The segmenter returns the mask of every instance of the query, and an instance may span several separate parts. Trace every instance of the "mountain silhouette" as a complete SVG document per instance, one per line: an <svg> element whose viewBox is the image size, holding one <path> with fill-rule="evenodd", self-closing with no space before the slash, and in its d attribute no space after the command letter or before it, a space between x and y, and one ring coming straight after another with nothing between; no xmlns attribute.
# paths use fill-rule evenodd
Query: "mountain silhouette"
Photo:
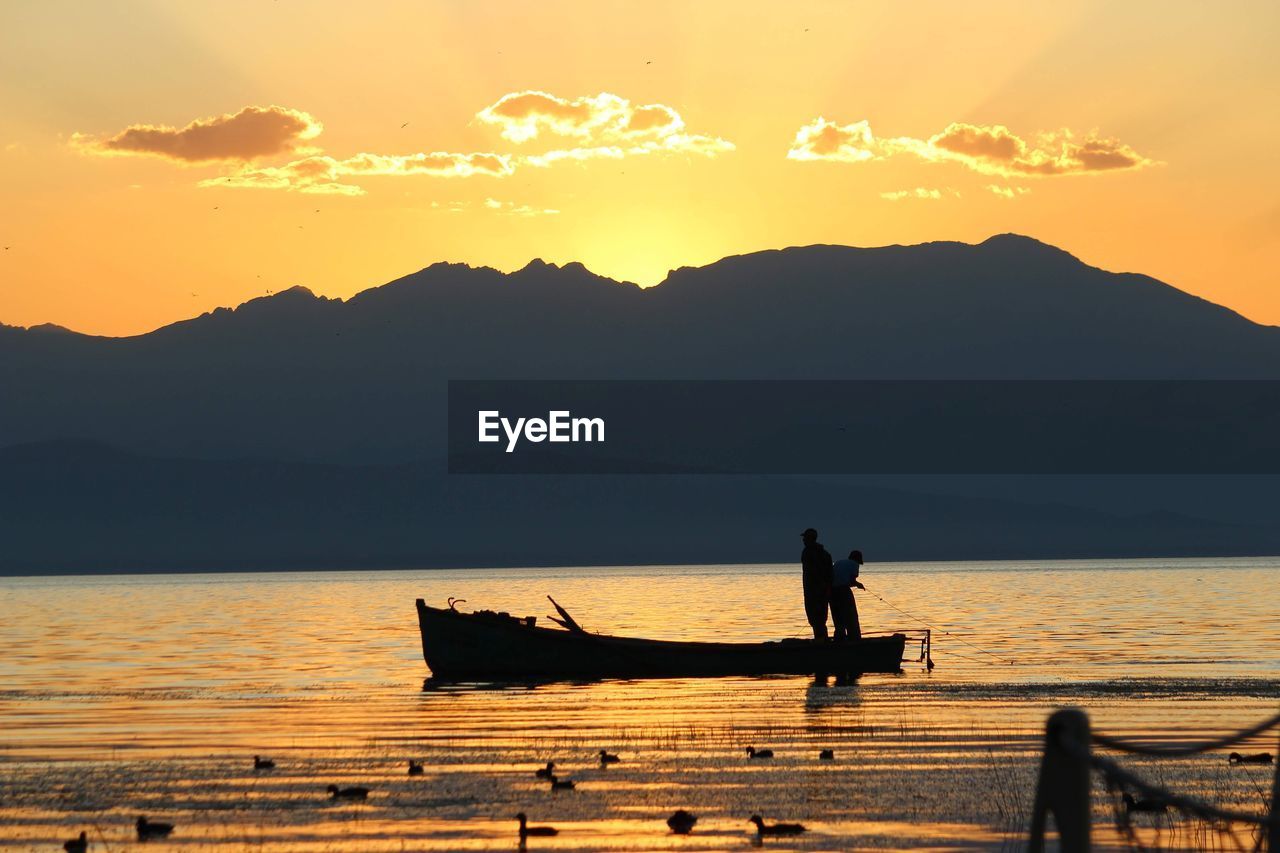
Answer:
<svg viewBox="0 0 1280 853"><path fill-rule="evenodd" d="M1188 506L1170 503L1168 483L1134 484L1124 508L1072 492L1078 507L1055 506L1052 481L976 500L948 481L917 478L908 490L882 480L862 484L753 478L747 490L737 478L509 478L502 482L444 476L445 383L451 379L1231 379L1280 378L1280 328L1265 326L1146 276L1105 272L1032 238L1002 234L975 245L945 242L868 249L821 245L752 253L670 273L661 284L647 289L595 275L580 264L533 262L513 274L443 262L341 301L297 287L127 338L88 336L53 327L0 327L0 449L0 503L7 508L0 571L40 566L128 564L132 540L142 564L202 565L222 553L222 566L443 564L708 559L715 539L736 541L761 560L774 521L746 504L783 512L782 494L812 515L833 502L882 532L897 555L971 556L1109 553L1253 553L1280 545L1266 524L1233 528L1231 513L1212 510L1276 492L1252 480L1188 522ZM501 547L479 538L463 549L443 547L441 518L470 535L522 530L527 547L502 558ZM591 515L611 538L571 545L573 513ZM1003 541L956 529L966 506L987 508L973 530L1008 530ZM608 518L667 525L659 537L638 537ZM266 524L260 539L246 536L239 551L214 542ZM262 520L289 517L287 531ZM344 544L321 545L345 529ZM183 504L200 509L179 523ZM235 507L257 507L251 519Z"/></svg>
<svg viewBox="0 0 1280 853"><path fill-rule="evenodd" d="M317 297L302 286L132 337L111 338L0 327L0 397L19 402L0 423L0 445L68 438L92 439L137 452L215 458L258 457L328 462L391 462L439 457L444 384L448 379L521 378L587 379L1098 378L1280 378L1280 331L1141 275L1106 273L1033 239L1004 234L977 245L942 243L869 249L814 245L731 257L701 268L680 268L649 290L593 275L578 263L561 267L536 261L513 273L441 263L345 300Z"/></svg>

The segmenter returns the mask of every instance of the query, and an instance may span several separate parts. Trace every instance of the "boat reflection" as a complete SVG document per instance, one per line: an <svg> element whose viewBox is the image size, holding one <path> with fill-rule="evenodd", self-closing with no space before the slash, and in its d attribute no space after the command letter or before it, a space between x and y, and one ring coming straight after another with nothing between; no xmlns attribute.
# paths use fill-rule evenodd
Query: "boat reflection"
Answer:
<svg viewBox="0 0 1280 853"><path fill-rule="evenodd" d="M528 691L551 687L564 688L609 686L622 687L652 683L674 684L723 683L780 683L793 684L800 679L786 673L774 675L702 676L657 679L615 678L598 678L592 679L547 677L482 681L468 680L458 680L429 676L422 681L420 693L470 693ZM814 685L823 686L830 682L836 687L856 685L861 674L833 675L817 675L814 680Z"/></svg>
<svg viewBox="0 0 1280 853"><path fill-rule="evenodd" d="M839 675L819 674L811 682L806 689L804 696L804 710L808 713L818 713L839 709L847 710L862 703L859 688L860 675Z"/></svg>

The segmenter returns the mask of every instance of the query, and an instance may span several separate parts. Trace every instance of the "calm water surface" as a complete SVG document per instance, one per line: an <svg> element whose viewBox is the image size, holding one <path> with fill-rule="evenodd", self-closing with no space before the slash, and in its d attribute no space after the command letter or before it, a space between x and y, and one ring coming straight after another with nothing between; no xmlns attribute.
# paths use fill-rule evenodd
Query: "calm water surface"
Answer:
<svg viewBox="0 0 1280 853"><path fill-rule="evenodd" d="M1280 559L867 565L859 605L865 630L935 627L934 673L910 662L900 676L868 676L849 686L803 678L640 681L495 689L427 684L412 601L465 598L467 605L544 617L550 592L590 630L671 639L773 639L806 634L795 566L741 566L142 576L0 579L0 850L51 850L83 828L98 851L133 850L132 821L138 813L179 824L173 839L146 847L284 851L516 849L515 812L561 829L557 838L530 840L531 850L738 850L752 846L747 816L806 823L811 831L798 839L765 842L773 849L1013 849L1029 808L1044 716L1056 706L1083 704L1100 730L1166 742L1189 741L1239 728L1275 712L1280 702ZM1129 765L1155 781L1244 810L1261 810L1270 771L1227 767L1223 755ZM551 793L532 773L548 759L579 783L576 791ZM693 836L673 837L662 822L677 807L701 816ZM329 783L372 788L365 804L334 804L324 792ZM1203 835L1174 821L1160 837L1169 846L1202 847ZM600 748L621 754L622 763L602 770L593 759ZM775 749L773 762L748 761L746 745ZM273 757L277 770L253 772L253 754ZM423 777L405 775L409 757L427 764ZM836 749L836 762L817 762L822 748ZM1096 816L1104 824L1110 812L1100 796Z"/></svg>

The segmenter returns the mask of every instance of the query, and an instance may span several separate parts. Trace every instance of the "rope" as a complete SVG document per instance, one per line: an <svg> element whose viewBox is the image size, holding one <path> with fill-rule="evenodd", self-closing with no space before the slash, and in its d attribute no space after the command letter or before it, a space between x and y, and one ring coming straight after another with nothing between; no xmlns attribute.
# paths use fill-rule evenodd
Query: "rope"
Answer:
<svg viewBox="0 0 1280 853"><path fill-rule="evenodd" d="M1119 765L1112 759L1094 754L1059 736L1057 742L1060 748L1081 760L1085 760L1110 780L1136 790L1145 797L1162 802L1207 821L1237 822L1266 826L1272 825L1275 819L1265 816L1220 808L1189 797L1185 797L1149 783ZM1275 719L1267 721L1268 725L1276 723Z"/></svg>
<svg viewBox="0 0 1280 853"><path fill-rule="evenodd" d="M973 657L951 650L946 653L950 656L955 657L970 662L990 665L990 663L982 658Z"/></svg>
<svg viewBox="0 0 1280 853"><path fill-rule="evenodd" d="M1014 661L994 654L950 632L936 628L926 619L920 616L913 614L895 606L873 591L864 588L864 591L888 607L902 615L925 624L925 627L936 633L940 633L985 655L1004 665L1013 665Z"/></svg>
<svg viewBox="0 0 1280 853"><path fill-rule="evenodd" d="M1187 797L1175 794L1163 788L1149 784L1131 772L1124 769L1111 759L1102 756L1090 755L1089 760L1091 765L1112 780L1134 789L1146 797L1160 801L1204 820L1247 823L1262 826L1271 826L1274 820L1267 816L1224 809Z"/></svg>
<svg viewBox="0 0 1280 853"><path fill-rule="evenodd" d="M1186 747L1166 747L1144 746L1099 734L1094 734L1090 737L1094 743L1114 750L1137 755L1172 757L1187 757L1231 746L1256 736L1280 724L1280 713L1248 729L1211 741Z"/></svg>

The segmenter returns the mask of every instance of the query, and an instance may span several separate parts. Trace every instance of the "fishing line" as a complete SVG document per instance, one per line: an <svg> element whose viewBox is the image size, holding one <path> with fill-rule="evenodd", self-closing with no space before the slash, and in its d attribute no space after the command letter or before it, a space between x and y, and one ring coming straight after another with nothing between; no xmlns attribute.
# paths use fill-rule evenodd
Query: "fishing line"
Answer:
<svg viewBox="0 0 1280 853"><path fill-rule="evenodd" d="M990 662L981 658L974 657L952 650L950 650L945 653L952 657L962 660L979 664L992 665Z"/></svg>
<svg viewBox="0 0 1280 853"><path fill-rule="evenodd" d="M925 618L906 611L892 604L876 593L864 588L864 591L898 613L925 624L925 627L934 632L942 634L979 652L1002 664L1011 665L1015 664L1012 659L1003 658L980 647L950 632L936 628Z"/></svg>

